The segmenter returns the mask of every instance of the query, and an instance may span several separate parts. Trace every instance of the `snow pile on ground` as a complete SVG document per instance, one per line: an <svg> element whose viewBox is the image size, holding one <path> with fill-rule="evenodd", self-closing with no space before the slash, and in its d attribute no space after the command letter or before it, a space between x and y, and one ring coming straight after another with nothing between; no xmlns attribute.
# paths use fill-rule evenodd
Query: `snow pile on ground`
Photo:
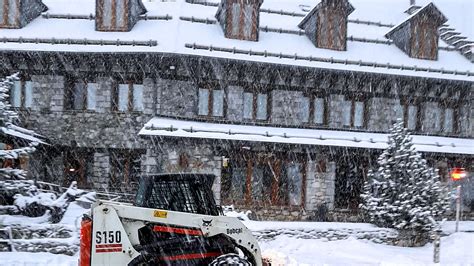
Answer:
<svg viewBox="0 0 474 266"><path fill-rule="evenodd" d="M223 211L225 216L231 217L235 217L242 221L248 221L250 220L248 216L252 213L250 210L248 210L244 212L243 211L239 212L235 210L234 205L231 205L227 206L223 206Z"/></svg>
<svg viewBox="0 0 474 266"><path fill-rule="evenodd" d="M54 265L57 265L55 257L51 258L42 253L47 252L57 254L65 254L71 256L75 255L79 249L79 233L81 217L89 209L84 209L75 202L71 202L67 208L60 222L55 224L50 224L50 215L48 210L42 217L29 217L21 215L0 215L0 228L7 229L12 232L12 239L10 243L0 243L0 250L3 251L12 249L20 252L14 252L11 254L20 254L23 252L34 252L34 257L48 257L45 261L52 260ZM8 265L15 265L16 261L6 263ZM23 265L29 265L30 261L26 261ZM0 253L0 262L2 257L4 253Z"/></svg>
<svg viewBox="0 0 474 266"><path fill-rule="evenodd" d="M345 240L328 242L315 239L297 239L284 235L276 237L273 241L260 242L260 246L262 250L262 254L271 259L275 259L277 265L430 265L434 265L433 260L433 246L431 243L421 247L413 248L399 247L380 244L376 244L366 240L359 240L352 237ZM442 265L473 265L474 234L464 233L456 233L449 236L441 238L441 253L440 257Z"/></svg>
<svg viewBox="0 0 474 266"><path fill-rule="evenodd" d="M61 255L57 254L45 253L34 253L34 254L27 252L4 252L0 254L0 265L20 266L78 266L78 257L74 256Z"/></svg>

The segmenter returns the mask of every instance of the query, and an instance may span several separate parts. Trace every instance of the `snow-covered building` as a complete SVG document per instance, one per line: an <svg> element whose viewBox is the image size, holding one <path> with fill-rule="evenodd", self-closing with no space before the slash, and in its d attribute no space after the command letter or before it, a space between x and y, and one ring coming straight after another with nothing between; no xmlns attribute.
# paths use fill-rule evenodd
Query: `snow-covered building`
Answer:
<svg viewBox="0 0 474 266"><path fill-rule="evenodd" d="M464 167L472 172L474 145L473 136L474 116L472 100L474 90L473 25L474 2L467 0L417 0L274 0L62 0L6 1L0 3L0 69L4 74L19 71L22 77L13 94L12 104L22 111L25 126L46 137L51 145L31 159L32 173L48 180L67 183L74 179L82 186L108 190L130 190L140 174L160 172L192 172L213 173L218 176L214 188L219 202L253 210L261 218L284 219L307 219L324 212L324 206L334 213L341 209L357 209L362 184L368 170L386 144L388 128L399 118L413 132L415 147L425 153L427 159L446 178L451 167ZM30 3L45 12L34 18L28 13L10 13L11 4ZM16 28L9 25L16 21L27 21Z"/></svg>

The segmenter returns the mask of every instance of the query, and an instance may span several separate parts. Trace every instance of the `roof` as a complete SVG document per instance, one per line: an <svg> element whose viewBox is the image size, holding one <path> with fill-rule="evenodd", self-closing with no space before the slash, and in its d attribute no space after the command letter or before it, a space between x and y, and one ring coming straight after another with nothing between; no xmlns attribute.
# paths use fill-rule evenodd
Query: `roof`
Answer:
<svg viewBox="0 0 474 266"><path fill-rule="evenodd" d="M182 137L187 138L216 139L242 141L281 143L309 145L332 146L377 149L383 149L387 147L388 138L388 134L376 133L366 133L347 131L289 128L262 126L254 126L210 123L193 121L176 120L167 118L155 117L145 124L138 135L147 136ZM474 139L468 139L413 135L412 135L414 147L419 151L424 152L450 153L459 154L474 154Z"/></svg>
<svg viewBox="0 0 474 266"><path fill-rule="evenodd" d="M319 2L303 19L298 25L299 28L303 29L304 25L309 19L309 18L313 16L316 11L325 3L323 2ZM345 2L342 4L346 5L346 11L348 15L354 11L354 7L346 0L342 0Z"/></svg>
<svg viewBox="0 0 474 266"><path fill-rule="evenodd" d="M416 17L421 16L430 16L430 19L436 19L439 21L439 25L441 25L447 21L448 20L439 10L432 2L431 2L426 5L422 7L408 17L404 20L389 30L385 36L388 38L396 31L402 27L407 23L411 21Z"/></svg>
<svg viewBox="0 0 474 266"><path fill-rule="evenodd" d="M33 142L42 144L46 144L45 142L41 140L41 136L31 131L16 126L13 126L9 127L0 127L0 129L4 134L8 135L25 140Z"/></svg>
<svg viewBox="0 0 474 266"><path fill-rule="evenodd" d="M42 0L49 7L48 16L39 17L21 29L0 29L0 50L94 52L135 52L185 54L310 67L365 72L456 80L474 81L473 63L440 40L440 50L436 61L411 58L401 51L384 36L389 29L407 17L408 1L392 0L350 0L355 9L349 16L347 51L335 51L315 47L298 26L302 19L317 3L313 0L265 0L261 8L259 42L226 39L214 17L217 11L219 1L215 0L196 0L194 4L181 0L147 0L142 2L148 11L130 32L97 32L94 26L95 0ZM471 21L474 11L472 0L434 0L440 9L450 20L454 19L450 26L472 40L474 35Z"/></svg>

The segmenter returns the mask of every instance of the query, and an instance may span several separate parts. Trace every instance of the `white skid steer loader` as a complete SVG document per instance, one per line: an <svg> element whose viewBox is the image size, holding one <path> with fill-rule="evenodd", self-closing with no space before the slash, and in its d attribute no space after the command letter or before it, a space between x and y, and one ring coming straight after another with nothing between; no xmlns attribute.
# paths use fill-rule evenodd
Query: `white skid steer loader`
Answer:
<svg viewBox="0 0 474 266"><path fill-rule="evenodd" d="M85 215L82 221L79 266L102 265L220 265L263 265L261 254L257 241L241 221L236 218L223 216L222 212L215 202L211 187L215 177L211 175L191 174L161 174L141 177L134 205L130 204L99 200L94 203L89 214Z"/></svg>

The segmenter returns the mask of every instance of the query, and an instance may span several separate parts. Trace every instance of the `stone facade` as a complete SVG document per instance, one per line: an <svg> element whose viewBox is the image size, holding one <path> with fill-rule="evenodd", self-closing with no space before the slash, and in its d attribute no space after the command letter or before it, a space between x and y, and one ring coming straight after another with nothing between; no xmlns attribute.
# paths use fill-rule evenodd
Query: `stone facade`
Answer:
<svg viewBox="0 0 474 266"><path fill-rule="evenodd" d="M65 157L71 149L83 155L84 171L91 186L101 190L112 189L109 182L118 161L132 154L127 164L138 164L140 174L167 172L187 172L210 173L217 176L213 187L218 203L227 191L222 191L223 165L223 156L233 159L244 146L256 154L263 153L281 157L282 162L295 154L305 166L302 188L303 202L297 206L242 206L251 208L259 219L287 219L300 220L311 219L325 208L331 211L337 208L334 198L338 197L336 181L346 177L337 176L342 157L349 156L351 149L345 147L325 148L303 145L288 147L282 144L266 144L266 149L260 149L260 144L237 141L207 140L166 137L139 137L138 133L145 123L155 116L172 117L178 119L270 126L373 132L386 132L397 118L403 118L408 103L416 104L422 115L415 133L420 134L473 138L474 108L470 102L474 89L472 82L450 81L352 72L348 73L329 70L266 64L182 55L124 55L117 58L107 54L94 57L95 65L88 64L92 59L89 54L49 54L37 53L19 58L15 53L1 52L2 62L9 61L8 67L13 71L20 70L25 79L31 80L33 85L33 106L29 109L20 109L24 125L47 137L51 147L43 147L47 152L36 153L31 159L30 166L35 168L30 174L62 183L65 179ZM98 84L94 110L69 110L66 105L68 80L83 76L92 76L94 83ZM136 83L143 85L143 111L115 111L113 101L121 76L133 76ZM198 88L211 87L224 90L224 117L198 116ZM245 92L264 93L268 96L268 119L247 121L243 117L244 96ZM306 121L302 106L305 100L313 101L314 97L325 98L327 119L322 125ZM364 127L351 127L344 124L348 103L355 99L364 103ZM456 129L452 132L444 132L441 128L447 101L456 111ZM460 158L468 163L473 160L453 154L452 162ZM51 65L37 65L34 59ZM116 154L127 154L118 159ZM315 111L313 105L307 112ZM375 161L376 153L370 155Z"/></svg>

